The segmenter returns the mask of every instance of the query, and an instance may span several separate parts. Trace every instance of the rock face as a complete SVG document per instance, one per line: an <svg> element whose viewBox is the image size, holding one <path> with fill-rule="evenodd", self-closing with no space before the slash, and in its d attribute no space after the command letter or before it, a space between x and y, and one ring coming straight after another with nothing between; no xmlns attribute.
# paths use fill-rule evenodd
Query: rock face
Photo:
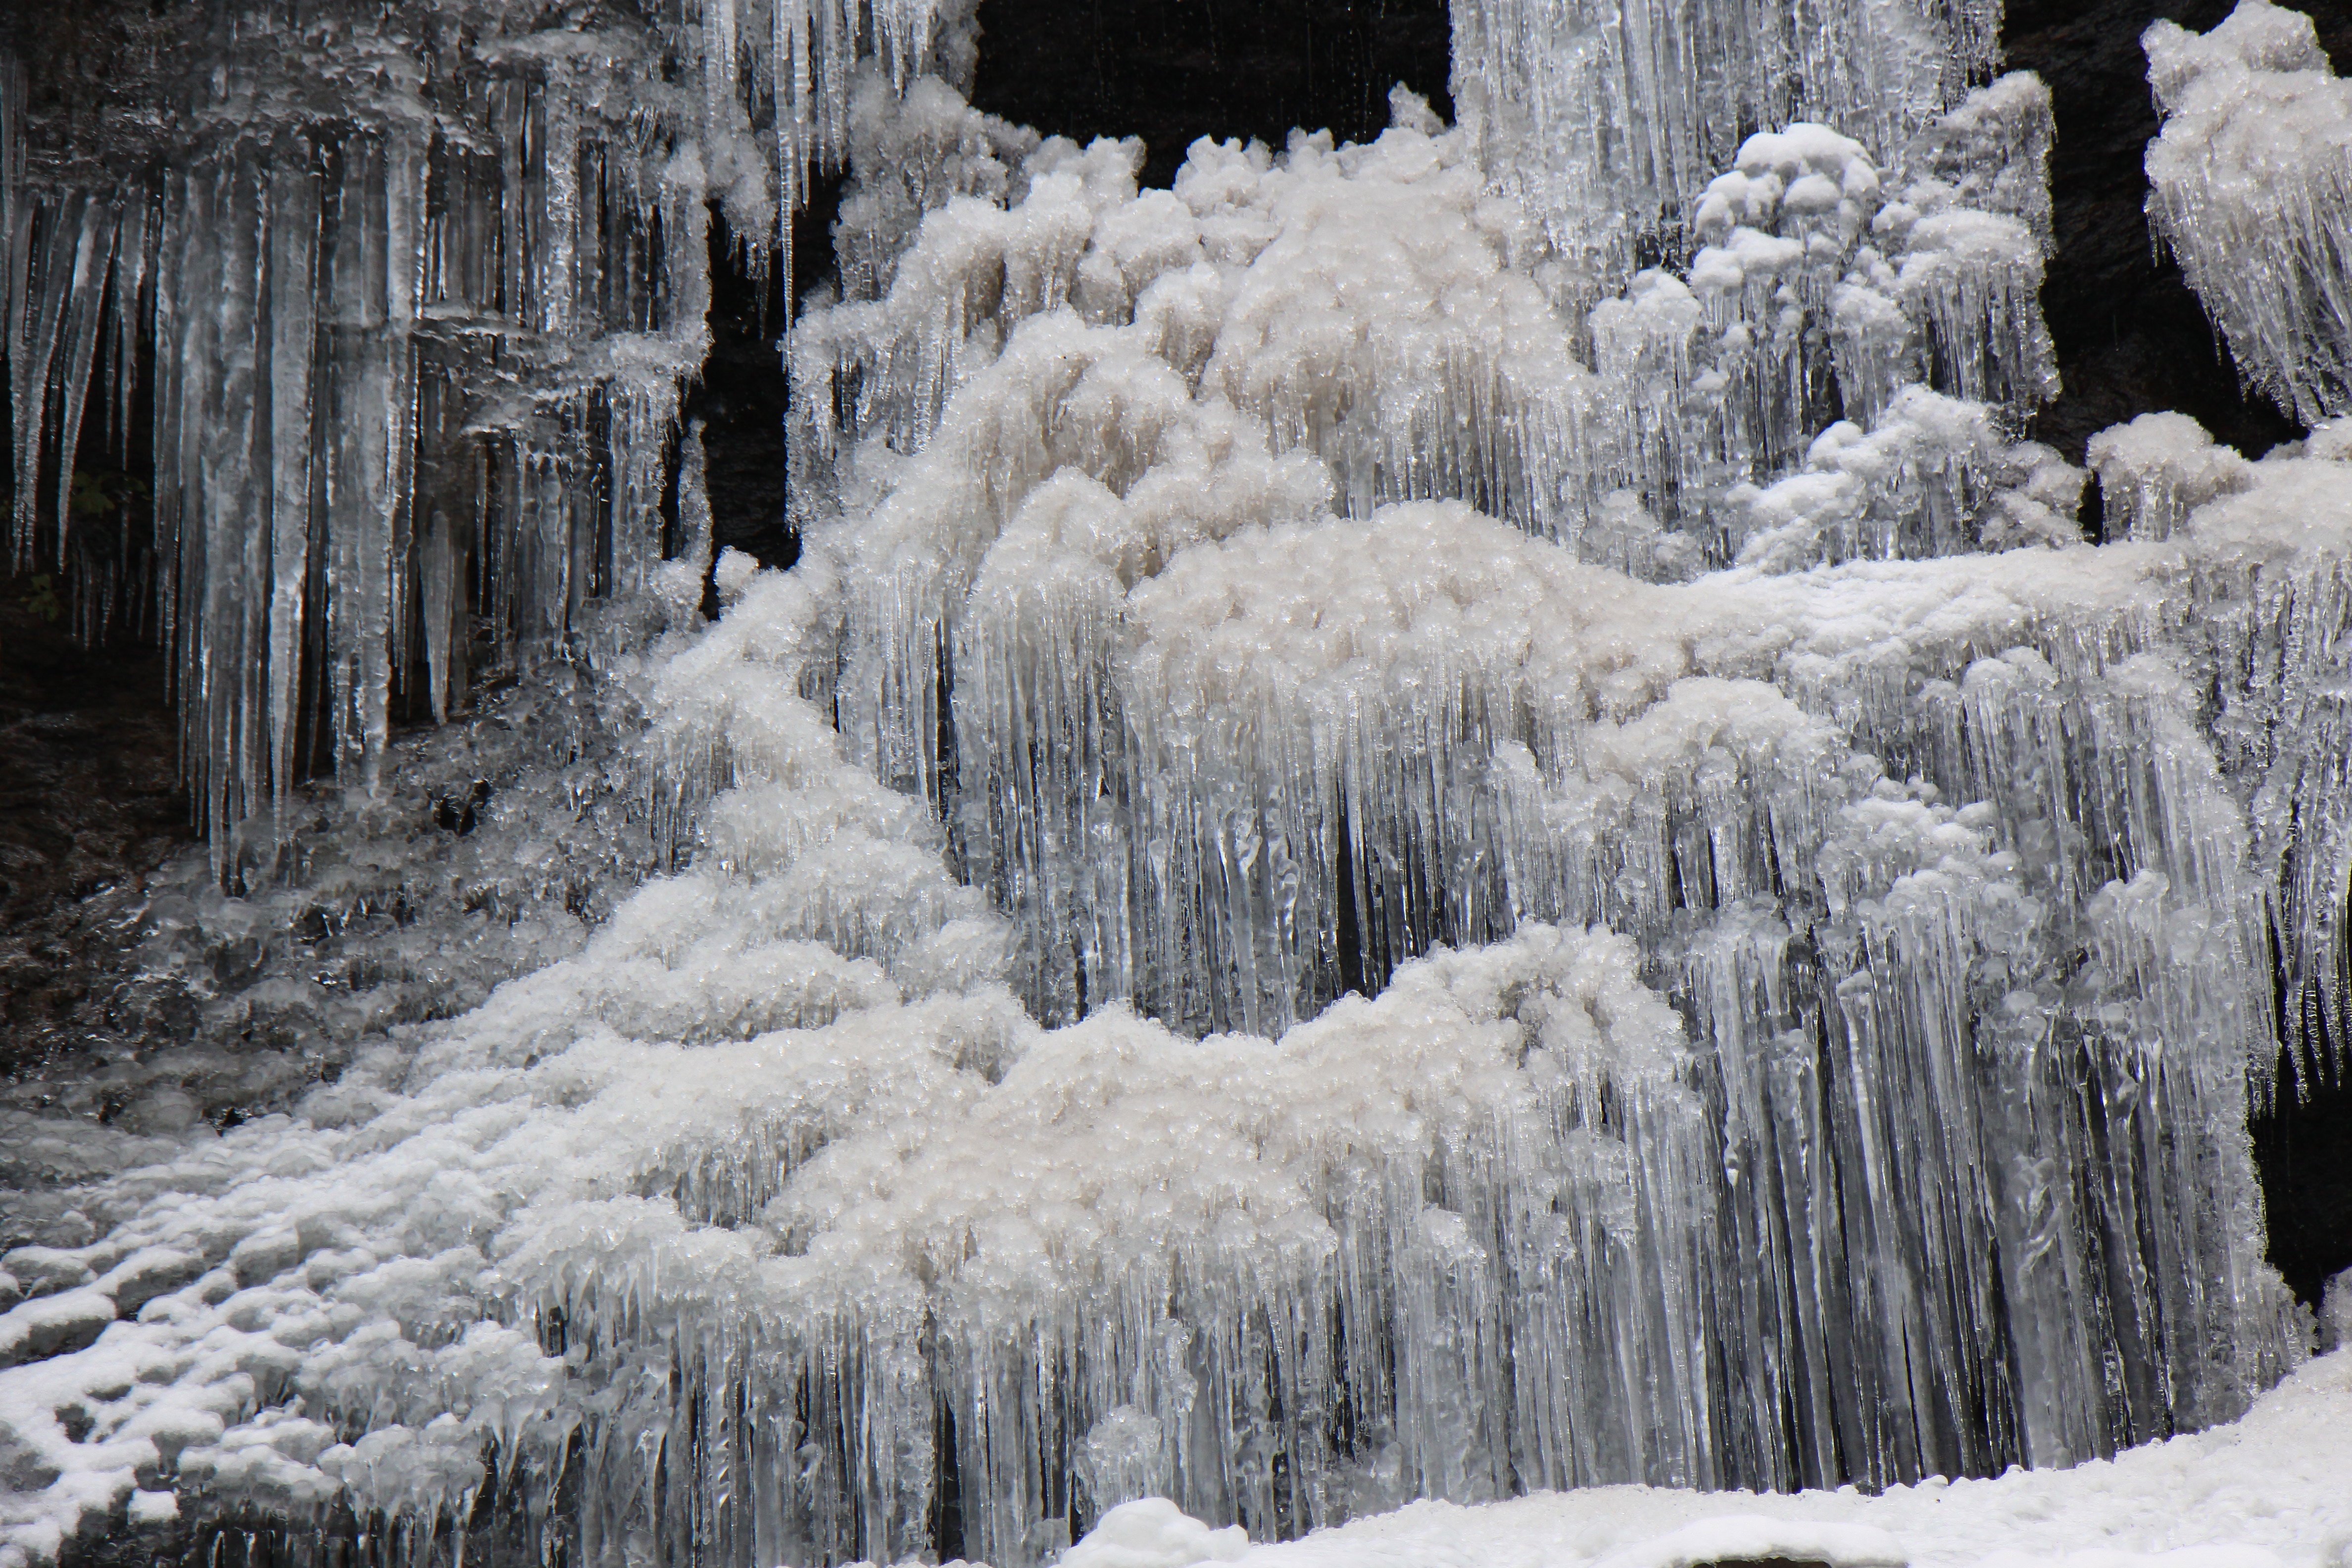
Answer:
<svg viewBox="0 0 2352 1568"><path fill-rule="evenodd" d="M1142 184L1166 185L1196 137L1261 139L1278 150L1292 127L1327 128L1341 142L1374 136L1389 123L1388 89L1400 80L1449 119L1450 25L1446 0L1192 0L1173 5L1137 0L983 0L979 12L982 32L973 105L1043 132L1076 138L1140 136L1148 145Z"/></svg>
<svg viewBox="0 0 2352 1568"><path fill-rule="evenodd" d="M92 649L77 644L49 577L0 577L0 1073L11 1073L45 1055L54 1032L102 977L115 941L88 900L95 891L140 878L193 838L174 761L176 728L165 700L165 668L161 654L131 638Z"/></svg>

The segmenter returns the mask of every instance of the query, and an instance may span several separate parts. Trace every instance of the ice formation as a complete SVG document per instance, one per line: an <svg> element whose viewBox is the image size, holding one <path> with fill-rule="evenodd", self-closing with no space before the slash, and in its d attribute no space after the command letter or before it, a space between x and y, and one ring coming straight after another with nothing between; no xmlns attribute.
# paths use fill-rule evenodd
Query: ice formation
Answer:
<svg viewBox="0 0 2352 1568"><path fill-rule="evenodd" d="M155 553L165 636L174 650L186 769L216 850L230 856L238 826L286 805L288 787L322 760L360 784L376 776L395 702L440 716L475 687L579 635L587 601L635 593L674 545L662 505L683 383L707 353L709 205L722 209L738 241L765 257L813 163L839 159L846 144L856 62L899 81L968 56L968 5L690 0L547 24L528 5L406 2L360 17L335 5L179 10L146 25L97 138L40 96L24 61L0 68L0 228L17 487L8 537L17 564L71 552L64 524L94 377L117 393L110 428L127 440L139 340L153 342ZM50 493L58 536L36 537Z"/></svg>
<svg viewBox="0 0 2352 1568"><path fill-rule="evenodd" d="M2228 18L2204 36L2160 20L2145 36L2149 79L2165 121L2147 153L2149 216L2227 341L2242 377L2309 425L2352 411L2352 260L2345 237L2352 217L2352 85L2333 75L2308 16L2259 0L2242 0Z"/></svg>
<svg viewBox="0 0 2352 1568"><path fill-rule="evenodd" d="M1196 143L1171 191L1139 191L1134 143L1042 139L973 110L917 58L969 39L928 11L796 9L709 3L665 20L679 88L625 26L505 36L484 4L446 77L374 76L360 128L286 108L321 68L383 62L364 33L229 39L287 65L151 206L163 228L224 200L254 221L185 229L171 266L223 278L224 319L157 304L185 346L263 328L255 359L180 363L181 622L191 680L285 632L334 668L465 689L458 610L505 618L488 647L562 651L465 741L394 752L410 773L279 822L294 883L248 899L191 881L142 914L146 966L213 969L185 1082L157 1061L110 1065L116 1126L11 1100L0 1321L0 1568L46 1563L113 1522L279 1531L291 1553L457 1563L469 1549L579 1561L1201 1563L1422 1499L1480 1504L1548 1488L1897 1488L2085 1461L2234 1418L2308 1353L2308 1322L2266 1264L2244 1119L2280 1059L2341 1047L2352 829L2352 444L2340 426L2252 461L2169 416L2105 432L2090 448L2116 542L2080 542L2082 471L2019 435L2053 383L2034 297L2047 240L2048 94L2018 76L1976 89L1990 16L1874 6L1813 37L1789 11L1753 39L1825 40L1856 75L1676 76L1727 12L1632 5L1591 37L1626 72L1593 109L1656 132L1649 161L1535 167L1492 86L1580 68L1536 11L1460 9L1465 128L1405 94L1371 145ZM670 427L699 335L707 198L753 244L827 150L849 158L838 296L814 298L788 337L796 568L712 554L697 434ZM117 308L69 282L81 237L125 265L95 201L26 179L11 198L34 421ZM419 278L500 279L449 313L369 319L351 356L277 352L301 268L405 269L388 212L435 149L449 205L411 211ZM222 822L268 794L309 691L273 655L193 694ZM604 146L596 244L651 245L628 307L583 297L585 195L528 152ZM386 441L279 442L272 411L383 391L405 374ZM1643 200L1696 247L1563 231L1568 177ZM1883 1562L1884 1539L1744 1497L1830 1563ZM383 621L344 621L326 549L366 537ZM336 514L339 463L400 473ZM222 1083L256 1115L219 1130L196 1114ZM230 373L270 384L246 426ZM427 808L474 831L404 838Z"/></svg>
<svg viewBox="0 0 2352 1568"><path fill-rule="evenodd" d="M1606 293L1647 253L1670 246L1687 207L1752 129L1811 121L1839 127L1881 154L1893 154L1925 123L1955 104L1993 62L2000 6L1986 0L1848 7L1790 4L1717 5L1700 0L1641 0L1622 6L1579 0L1455 0L1454 99L1486 164L1544 224L1580 289Z"/></svg>

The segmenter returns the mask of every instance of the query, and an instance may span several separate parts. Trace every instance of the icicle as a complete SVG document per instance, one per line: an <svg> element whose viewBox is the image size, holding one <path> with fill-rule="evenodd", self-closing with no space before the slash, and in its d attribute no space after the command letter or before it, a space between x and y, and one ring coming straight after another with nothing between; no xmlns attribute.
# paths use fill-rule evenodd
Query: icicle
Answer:
<svg viewBox="0 0 2352 1568"><path fill-rule="evenodd" d="M2308 16L2258 0L2242 0L2231 16L2204 36L2159 21L2142 38L2164 129L2147 146L2148 214L2160 242L2174 253L2230 347L2242 377L2308 426L2352 410L2352 279L2340 238L2352 202L2352 175L2338 152L2352 126L2352 86L2331 74Z"/></svg>

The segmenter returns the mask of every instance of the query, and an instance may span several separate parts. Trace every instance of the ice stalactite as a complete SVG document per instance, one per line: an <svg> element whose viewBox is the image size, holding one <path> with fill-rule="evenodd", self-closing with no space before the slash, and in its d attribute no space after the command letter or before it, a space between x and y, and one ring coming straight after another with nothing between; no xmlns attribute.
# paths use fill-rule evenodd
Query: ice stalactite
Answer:
<svg viewBox="0 0 2352 1568"><path fill-rule="evenodd" d="M89 387L154 397L155 552L198 814L226 867L236 864L238 829L282 812L291 782L325 765L358 785L374 780L395 707L444 716L478 683L560 649L594 647L597 602L635 595L666 552L664 507L681 391L707 353L709 205L763 266L812 167L844 155L857 63L896 82L968 57L968 8L686 0L542 27L520 7L405 5L362 17L332 4L165 19L138 63L147 97L110 112L97 146L65 140L17 61L0 70L0 195L18 489L10 535L16 560L60 559ZM40 477L55 476L57 537L36 534L50 507ZM266 827L252 852L267 864L282 834ZM141 336L154 343L152 378L142 377ZM684 65L685 92L664 86L664 71Z"/></svg>
<svg viewBox="0 0 2352 1568"><path fill-rule="evenodd" d="M2163 117L2163 131L2147 147L2148 211L2155 232L2175 256L2229 345L2241 376L2308 426L2352 411L2352 258L2346 242L2352 188L2352 86L2332 74L2308 16L2258 0L2242 0L2228 18L2203 36L2161 20L2145 35L2149 79Z"/></svg>

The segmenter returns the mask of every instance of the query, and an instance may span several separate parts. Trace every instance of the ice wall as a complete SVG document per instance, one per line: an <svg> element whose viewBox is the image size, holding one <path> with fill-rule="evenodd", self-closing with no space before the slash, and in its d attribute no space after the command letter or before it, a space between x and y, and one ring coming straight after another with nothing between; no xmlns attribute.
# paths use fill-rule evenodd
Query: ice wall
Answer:
<svg viewBox="0 0 2352 1568"><path fill-rule="evenodd" d="M2352 86L2333 75L2308 16L2258 0L2242 0L2227 19L2205 35L2165 20L2152 26L2143 39L2163 128L2147 153L2151 226L2176 257L2229 345L2242 378L2308 426L2352 410L2352 267L2345 237L2352 207Z"/></svg>

